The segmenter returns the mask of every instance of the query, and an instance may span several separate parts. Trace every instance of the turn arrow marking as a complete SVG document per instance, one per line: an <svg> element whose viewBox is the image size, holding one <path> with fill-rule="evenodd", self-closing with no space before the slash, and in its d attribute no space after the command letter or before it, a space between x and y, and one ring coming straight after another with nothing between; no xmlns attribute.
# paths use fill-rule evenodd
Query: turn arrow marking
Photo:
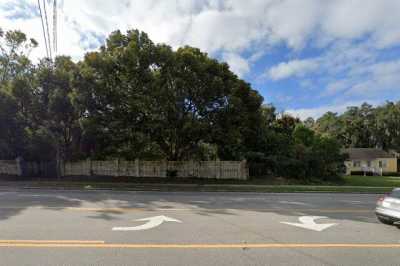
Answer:
<svg viewBox="0 0 400 266"><path fill-rule="evenodd" d="M144 224L139 226L129 227L113 227L112 230L115 231L132 231L147 230L156 227L160 225L164 222L175 222L182 223L181 221L167 216L161 215L162 216L157 216L139 219L135 220L136 221L148 221L148 222Z"/></svg>
<svg viewBox="0 0 400 266"><path fill-rule="evenodd" d="M321 216L300 216L299 219L300 223L281 222L281 223L290 225L303 228L320 232L326 229L335 225L338 225L335 223L323 224L319 224L315 223L315 220L320 219L325 219L329 217Z"/></svg>

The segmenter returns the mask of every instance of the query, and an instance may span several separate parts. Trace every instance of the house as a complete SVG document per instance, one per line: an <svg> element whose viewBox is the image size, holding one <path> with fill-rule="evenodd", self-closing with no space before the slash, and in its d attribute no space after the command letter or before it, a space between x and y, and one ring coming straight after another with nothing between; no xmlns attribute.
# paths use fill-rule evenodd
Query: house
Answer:
<svg viewBox="0 0 400 266"><path fill-rule="evenodd" d="M371 148L351 148L347 149L343 149L343 153L347 153L349 157L345 162L346 170L346 174L349 175L353 172L367 172L380 175L384 173L390 173L397 172L398 168L397 164L398 160L394 154L385 151L381 149Z"/></svg>

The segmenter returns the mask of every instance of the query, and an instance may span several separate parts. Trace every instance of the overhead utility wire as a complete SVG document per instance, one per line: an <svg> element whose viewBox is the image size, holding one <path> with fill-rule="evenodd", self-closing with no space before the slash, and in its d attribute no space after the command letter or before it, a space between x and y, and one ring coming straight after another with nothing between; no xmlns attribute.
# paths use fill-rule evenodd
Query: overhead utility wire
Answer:
<svg viewBox="0 0 400 266"><path fill-rule="evenodd" d="M58 53L57 52L57 0L54 0L53 3L53 44L54 54Z"/></svg>
<svg viewBox="0 0 400 266"><path fill-rule="evenodd" d="M52 52L50 38L49 28L47 15L46 8L46 0L43 0L43 7L45 19L47 31L47 38L49 50L49 54L51 60L52 58Z"/></svg>
<svg viewBox="0 0 400 266"><path fill-rule="evenodd" d="M46 33L44 23L42 11L40 3L40 0L38 0L38 6L41 19L43 34L44 41L45 45L46 52L46 56L49 57L49 52L47 42Z"/></svg>

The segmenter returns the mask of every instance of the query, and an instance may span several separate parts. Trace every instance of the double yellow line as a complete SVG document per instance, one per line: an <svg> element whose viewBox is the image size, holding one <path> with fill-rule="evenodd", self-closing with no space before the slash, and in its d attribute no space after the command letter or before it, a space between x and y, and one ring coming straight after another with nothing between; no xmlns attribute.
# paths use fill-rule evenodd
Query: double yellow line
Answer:
<svg viewBox="0 0 400 266"><path fill-rule="evenodd" d="M276 243L258 243L250 244L252 243L229 244L140 244L118 243L106 243L103 241L55 240L0 240L0 247L27 248L91 248L114 249L242 249L246 248L269 249L300 248L309 248L313 249L318 248L355 248L359 249L368 248L376 248L387 249L400 248L400 244L369 244L347 243L284 243L280 244Z"/></svg>

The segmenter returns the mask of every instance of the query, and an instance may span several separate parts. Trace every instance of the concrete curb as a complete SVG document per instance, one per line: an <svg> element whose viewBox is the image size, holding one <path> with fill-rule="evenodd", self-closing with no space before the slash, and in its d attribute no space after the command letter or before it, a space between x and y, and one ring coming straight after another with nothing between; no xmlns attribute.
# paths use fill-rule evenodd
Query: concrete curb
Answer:
<svg viewBox="0 0 400 266"><path fill-rule="evenodd" d="M46 190L84 191L119 191L123 192L127 191L150 192L214 192L251 193L331 193L338 194L342 193L349 194L381 194L391 190L391 187L367 187L345 186L339 188L342 189L349 189L349 191L338 191L334 189L339 187L323 186L311 186L315 189L306 190L308 189L302 190L302 188L308 188L309 186L293 186L249 185L238 185L234 184L230 185L220 185L208 184L204 185L198 184L137 184L137 188L133 186L125 188L121 187L104 187L88 186L77 184L71 187L51 185L38 186L26 184L9 184L5 185L0 183L0 191L21 190L37 190L41 189ZM290 190L292 187L299 188L299 190ZM333 188L331 190L318 190L318 188L325 189Z"/></svg>

